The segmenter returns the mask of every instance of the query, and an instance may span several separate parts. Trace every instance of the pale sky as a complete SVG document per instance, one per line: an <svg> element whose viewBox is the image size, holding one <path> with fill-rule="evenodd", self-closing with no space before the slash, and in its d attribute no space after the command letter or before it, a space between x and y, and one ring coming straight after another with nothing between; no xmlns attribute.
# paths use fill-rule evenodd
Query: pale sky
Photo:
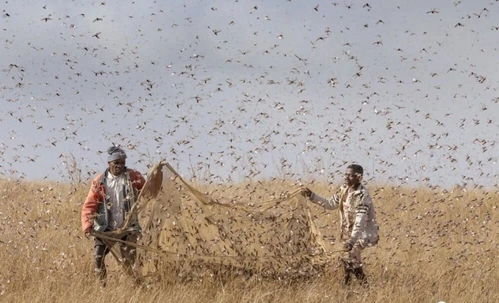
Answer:
<svg viewBox="0 0 499 303"><path fill-rule="evenodd" d="M106 168L106 149L112 143L123 145L128 155L128 166L146 172L146 166L164 157L185 175L199 180L221 182L274 177L338 181L347 163L356 162L364 166L367 181L401 184L468 185L498 186L499 90L499 1L242 1L236 1L4 1L1 7L0 106L0 174L12 178L66 180L68 175L63 158L71 154L78 160L85 180Z"/></svg>

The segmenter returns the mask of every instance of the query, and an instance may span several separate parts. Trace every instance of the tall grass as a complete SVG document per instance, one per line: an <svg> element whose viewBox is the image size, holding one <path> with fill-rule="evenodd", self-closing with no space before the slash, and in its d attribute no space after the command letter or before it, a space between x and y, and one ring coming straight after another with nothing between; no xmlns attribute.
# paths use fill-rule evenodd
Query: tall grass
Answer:
<svg viewBox="0 0 499 303"><path fill-rule="evenodd" d="M208 279L183 283L166 280L135 286L108 255L109 279L108 286L102 289L93 274L92 241L84 237L80 230L80 209L87 190L87 185L76 187L64 184L33 182L19 182L0 180L0 302L159 302L420 302L499 302L497 261L498 249L498 217L499 193L492 190L431 190L423 188L401 188L389 186L371 187L381 228L381 239L378 246L364 251L365 265L370 285L366 288L356 284L346 287L341 284L341 270L334 262L324 276L302 281L279 281L246 277L227 280ZM327 241L333 239L336 234L337 213L314 206L313 211L318 226ZM279 194L283 185L266 182L254 195L268 196L272 192ZM325 185L316 184L314 189L323 194L331 192ZM216 190L231 197L231 188L220 186Z"/></svg>

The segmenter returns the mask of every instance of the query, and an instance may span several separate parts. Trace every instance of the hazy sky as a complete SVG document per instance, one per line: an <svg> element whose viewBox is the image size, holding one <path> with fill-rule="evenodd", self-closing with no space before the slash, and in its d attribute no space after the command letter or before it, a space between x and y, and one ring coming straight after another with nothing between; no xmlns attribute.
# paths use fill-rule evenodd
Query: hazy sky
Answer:
<svg viewBox="0 0 499 303"><path fill-rule="evenodd" d="M128 166L147 172L146 165L165 157L186 176L219 182L246 178L283 177L335 180L345 168L345 163L357 162L365 167L368 180L397 183L454 185L467 183L494 187L498 185L499 91L499 1L242 1L236 1L6 1L1 4L0 33L2 52L0 59L0 128L0 173L6 177L63 180L68 174L63 162L68 155L75 155L85 179L106 167L106 149L112 143L123 145L129 156Z"/></svg>

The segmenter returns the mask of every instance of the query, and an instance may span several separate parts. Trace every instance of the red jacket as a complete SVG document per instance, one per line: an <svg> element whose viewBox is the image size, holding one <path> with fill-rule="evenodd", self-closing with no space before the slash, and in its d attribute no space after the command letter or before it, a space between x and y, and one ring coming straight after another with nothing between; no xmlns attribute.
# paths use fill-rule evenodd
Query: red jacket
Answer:
<svg viewBox="0 0 499 303"><path fill-rule="evenodd" d="M103 182L104 172L96 176L93 180L88 194L84 203L82 207L81 215L82 231L88 231L93 225L93 217L98 210L99 204L103 202L106 195L105 188ZM131 169L127 169L132 186L137 192L141 190L145 183L144 177L137 171Z"/></svg>

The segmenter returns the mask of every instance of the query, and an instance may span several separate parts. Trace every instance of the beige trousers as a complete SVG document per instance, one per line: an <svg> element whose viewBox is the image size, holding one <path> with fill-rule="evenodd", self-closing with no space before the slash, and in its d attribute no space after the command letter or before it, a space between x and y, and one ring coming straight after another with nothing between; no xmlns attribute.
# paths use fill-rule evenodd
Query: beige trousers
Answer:
<svg viewBox="0 0 499 303"><path fill-rule="evenodd" d="M350 251L344 253L342 257L341 256L341 261L345 264L346 264L352 269L362 267L361 252L364 248L358 243L356 243Z"/></svg>

